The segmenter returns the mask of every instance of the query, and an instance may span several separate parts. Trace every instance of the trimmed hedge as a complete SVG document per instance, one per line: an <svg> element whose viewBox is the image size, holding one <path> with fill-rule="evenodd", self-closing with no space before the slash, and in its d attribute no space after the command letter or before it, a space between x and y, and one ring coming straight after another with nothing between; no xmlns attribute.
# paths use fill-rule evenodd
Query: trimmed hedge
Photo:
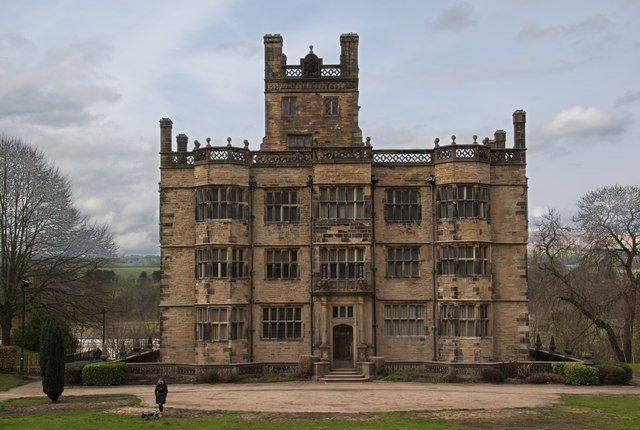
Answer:
<svg viewBox="0 0 640 430"><path fill-rule="evenodd" d="M82 370L82 381L83 385L96 385L100 386L117 385L121 384L125 380L126 374L126 363L122 362L109 362L91 363L84 366Z"/></svg>
<svg viewBox="0 0 640 430"><path fill-rule="evenodd" d="M19 354L18 355L19 346L0 346L0 371L5 372L9 372L14 371Z"/></svg>
<svg viewBox="0 0 640 430"><path fill-rule="evenodd" d="M600 361L595 363L597 368L601 365L614 366L621 368L625 371L626 376L624 381L625 383L629 383L633 377L633 373L632 369L629 365L625 363L615 362L605 362L607 361L601 362Z"/></svg>
<svg viewBox="0 0 640 430"><path fill-rule="evenodd" d="M627 381L627 375L624 369L621 367L613 365L599 365L595 366L599 372L599 384L604 385L624 385Z"/></svg>
<svg viewBox="0 0 640 430"><path fill-rule="evenodd" d="M482 370L481 373L482 380L485 382L494 383L499 383L505 381L506 375L499 369L491 367L487 367Z"/></svg>
<svg viewBox="0 0 640 430"><path fill-rule="evenodd" d="M597 385L599 382L599 373L597 368L584 365L580 363L566 363L563 370L565 379L568 384L577 385Z"/></svg>
<svg viewBox="0 0 640 430"><path fill-rule="evenodd" d="M525 379L527 383L536 384L564 384L566 379L562 376L554 373L541 373L539 374L533 374L529 376Z"/></svg>

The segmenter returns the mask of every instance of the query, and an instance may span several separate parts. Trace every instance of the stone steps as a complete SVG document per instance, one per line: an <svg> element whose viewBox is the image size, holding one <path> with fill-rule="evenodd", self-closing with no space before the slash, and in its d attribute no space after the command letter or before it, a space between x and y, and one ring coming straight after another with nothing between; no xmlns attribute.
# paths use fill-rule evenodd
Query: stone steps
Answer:
<svg viewBox="0 0 640 430"><path fill-rule="evenodd" d="M363 373L356 369L332 369L329 373L319 379L320 381L324 381L326 383L361 383L370 381Z"/></svg>

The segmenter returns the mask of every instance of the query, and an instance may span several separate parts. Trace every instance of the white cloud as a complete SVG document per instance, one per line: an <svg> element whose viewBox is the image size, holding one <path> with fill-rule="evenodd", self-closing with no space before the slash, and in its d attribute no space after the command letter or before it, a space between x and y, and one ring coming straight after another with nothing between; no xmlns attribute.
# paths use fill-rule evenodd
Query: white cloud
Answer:
<svg viewBox="0 0 640 430"><path fill-rule="evenodd" d="M537 206L533 208L530 213L531 216L537 218L541 217L549 211L549 208L541 206Z"/></svg>
<svg viewBox="0 0 640 430"><path fill-rule="evenodd" d="M615 114L611 114L594 107L575 106L561 111L560 111L551 122L543 126L540 131L540 135L547 137L570 136L583 136L609 134L617 134L623 131L628 120L625 115Z"/></svg>

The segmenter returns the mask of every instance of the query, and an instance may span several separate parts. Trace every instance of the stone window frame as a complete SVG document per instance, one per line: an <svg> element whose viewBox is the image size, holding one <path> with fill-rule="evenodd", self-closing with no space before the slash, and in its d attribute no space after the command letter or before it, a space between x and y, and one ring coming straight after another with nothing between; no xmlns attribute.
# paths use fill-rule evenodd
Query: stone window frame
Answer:
<svg viewBox="0 0 640 430"><path fill-rule="evenodd" d="M485 243L465 243L461 244L442 244L438 245L437 253L438 257L437 268L437 274L441 276L475 277L490 276L490 245Z"/></svg>
<svg viewBox="0 0 640 430"><path fill-rule="evenodd" d="M386 259L387 263L386 268L386 278L420 278L420 247L416 246L387 246L386 251Z"/></svg>
<svg viewBox="0 0 640 430"><path fill-rule="evenodd" d="M353 318L354 316L354 306L350 305L337 305L332 307L332 318L338 319Z"/></svg>
<svg viewBox="0 0 640 430"><path fill-rule="evenodd" d="M427 331L425 327L426 313L426 308L424 304L418 303L401 303L397 304L384 304L384 337L422 337L427 335Z"/></svg>
<svg viewBox="0 0 640 430"><path fill-rule="evenodd" d="M196 268L195 279L205 279L209 277L210 262L209 261L209 248L205 247L206 248L202 248L196 249Z"/></svg>
<svg viewBox="0 0 640 430"><path fill-rule="evenodd" d="M196 262L195 275L196 279L242 279L248 277L248 266L247 261L248 253L246 247L219 246L211 245L213 246L201 247L196 248Z"/></svg>
<svg viewBox="0 0 640 430"><path fill-rule="evenodd" d="M297 97L293 96L282 96L282 102L281 106L282 110L282 116L285 117L297 116Z"/></svg>
<svg viewBox="0 0 640 430"><path fill-rule="evenodd" d="M437 187L436 192L436 213L438 219L490 219L489 194L489 186L485 185L469 184L450 184Z"/></svg>
<svg viewBox="0 0 640 430"><path fill-rule="evenodd" d="M384 208L385 222L389 224L392 223L417 223L421 222L421 213L420 190L413 188L393 188L385 190Z"/></svg>
<svg viewBox="0 0 640 430"><path fill-rule="evenodd" d="M322 281L361 281L365 279L365 247L321 247L319 251L320 275Z"/></svg>
<svg viewBox="0 0 640 430"><path fill-rule="evenodd" d="M311 148L311 134L289 134L287 137L288 144L290 149Z"/></svg>
<svg viewBox="0 0 640 430"><path fill-rule="evenodd" d="M298 258L299 248L275 248L271 249L265 249L265 280L280 280L299 279L300 277Z"/></svg>
<svg viewBox="0 0 640 430"><path fill-rule="evenodd" d="M320 187L320 219L325 220L356 220L365 219L365 207L364 188L360 187Z"/></svg>
<svg viewBox="0 0 640 430"><path fill-rule="evenodd" d="M323 98L323 110L324 116L334 117L339 116L339 97L335 96L329 96Z"/></svg>
<svg viewBox="0 0 640 430"><path fill-rule="evenodd" d="M439 308L438 331L440 337L486 337L490 336L490 319L489 315L490 303L466 302L450 302L448 303L441 303Z"/></svg>
<svg viewBox="0 0 640 430"><path fill-rule="evenodd" d="M264 218L265 224L276 224L299 223L300 217L300 202L298 198L298 191L290 189L266 189L264 199L265 207L265 211Z"/></svg>
<svg viewBox="0 0 640 430"><path fill-rule="evenodd" d="M302 314L302 306L272 305L262 307L261 330L261 339L265 341L298 341L303 340L304 336Z"/></svg>
<svg viewBox="0 0 640 430"><path fill-rule="evenodd" d="M213 306L205 305L195 307L195 337L196 341L205 342L219 342L231 340L247 339L247 306Z"/></svg>
<svg viewBox="0 0 640 430"><path fill-rule="evenodd" d="M222 185L212 185L196 189L196 210L195 216L196 222L201 222L210 219L223 219L246 220L248 216L247 190L243 187Z"/></svg>

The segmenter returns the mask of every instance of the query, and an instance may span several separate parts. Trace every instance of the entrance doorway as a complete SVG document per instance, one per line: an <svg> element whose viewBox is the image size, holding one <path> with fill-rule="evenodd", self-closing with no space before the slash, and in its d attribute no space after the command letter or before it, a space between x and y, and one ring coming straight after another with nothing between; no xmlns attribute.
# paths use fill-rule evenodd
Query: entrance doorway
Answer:
<svg viewBox="0 0 640 430"><path fill-rule="evenodd" d="M341 324L333 327L333 368L353 368L353 327L345 324Z"/></svg>

